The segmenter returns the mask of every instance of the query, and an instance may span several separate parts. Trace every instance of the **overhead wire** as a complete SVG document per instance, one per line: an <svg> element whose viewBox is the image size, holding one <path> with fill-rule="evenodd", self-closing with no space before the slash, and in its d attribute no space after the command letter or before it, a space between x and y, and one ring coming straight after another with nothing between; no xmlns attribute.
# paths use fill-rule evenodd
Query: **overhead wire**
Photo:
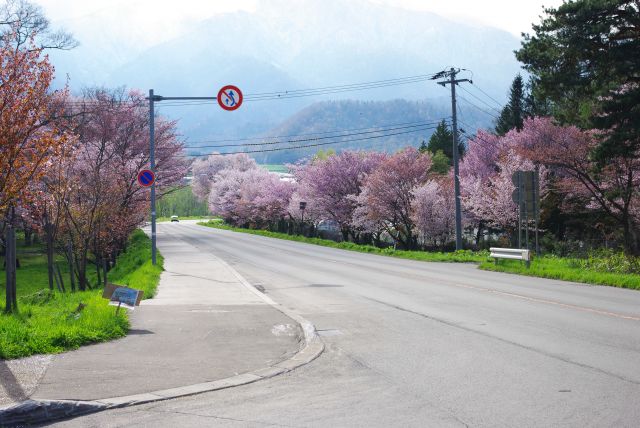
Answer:
<svg viewBox="0 0 640 428"><path fill-rule="evenodd" d="M493 101L501 108L505 107L504 106L504 104L498 101L486 92L483 90L476 84L472 82L471 81L472 86L476 89L482 93L487 97Z"/></svg>
<svg viewBox="0 0 640 428"><path fill-rule="evenodd" d="M317 141L335 138L339 138L385 132L421 127L429 125L435 125L441 122L441 121L421 122L405 126L378 128L364 128L369 130L357 132L352 132L340 135L332 135L309 138L302 138L277 141L267 141L259 143L230 144L210 145L185 145L184 148L192 149L205 148L245 147L248 146L264 146L291 143L295 143ZM337 131L341 133L345 131Z"/></svg>
<svg viewBox="0 0 640 428"><path fill-rule="evenodd" d="M501 114L501 110L495 108L485 101L469 91L465 88L463 86L459 86L459 88L482 103L486 106L495 111L499 114Z"/></svg>
<svg viewBox="0 0 640 428"><path fill-rule="evenodd" d="M394 123L381 125L377 127L373 126L336 130L337 129L326 131L314 132L299 134L282 135L276 136L253 137L247 138L227 139L205 140L185 141L190 144L209 143L241 142L245 141L266 140L288 138L293 138L310 136L315 135L324 135L333 133L337 133L357 131L370 130L398 126L411 125L425 123L425 121L411 121L413 122ZM449 116L442 119L448 123L452 118Z"/></svg>
<svg viewBox="0 0 640 428"><path fill-rule="evenodd" d="M370 136L352 139L343 140L294 146L279 147L256 150L248 150L218 153L216 152L204 154L181 155L184 157L201 157L215 155L215 156L235 154L240 154L261 153L278 151L302 149L336 144L340 144L363 141L376 139L399 135L407 134L417 132L434 129L438 126L429 126L425 126L419 129L415 129L402 131L380 135Z"/></svg>
<svg viewBox="0 0 640 428"><path fill-rule="evenodd" d="M480 107L474 103L470 101L464 97L460 95L458 95L458 97L477 109L494 118L494 119L498 119L499 117L492 113Z"/></svg>
<svg viewBox="0 0 640 428"><path fill-rule="evenodd" d="M324 87L261 93L257 93L253 94L249 93L243 95L243 102L296 98L312 96L373 89L423 82L428 80L436 74L429 74L425 75L419 75L400 78L343 85L328 86ZM217 103L215 98L210 100L186 100L182 101L178 100L169 100L159 105L161 106L187 106L209 104Z"/></svg>

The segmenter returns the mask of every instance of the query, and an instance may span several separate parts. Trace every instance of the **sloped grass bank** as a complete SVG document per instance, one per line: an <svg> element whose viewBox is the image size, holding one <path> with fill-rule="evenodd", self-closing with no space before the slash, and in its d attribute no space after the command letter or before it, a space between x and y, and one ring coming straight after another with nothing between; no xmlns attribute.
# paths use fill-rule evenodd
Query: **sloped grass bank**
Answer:
<svg viewBox="0 0 640 428"><path fill-rule="evenodd" d="M238 232L292 241L301 242L322 246L366 253L377 254L407 259L438 262L479 262L487 260L489 253L485 251L474 252L469 250L464 250L452 252L435 252L415 251L395 250L392 248L384 248L384 249L369 245L362 245L349 242L337 242L330 240L318 238L310 238L298 235L291 235L263 230L246 229L234 227L224 224L219 220L199 223L199 225Z"/></svg>
<svg viewBox="0 0 640 428"><path fill-rule="evenodd" d="M113 339L124 336L128 332L129 324L126 311L121 310L117 316L114 307L108 305L108 301L102 298L102 289L98 288L82 292L68 293L52 292L48 289L46 256L35 253L21 253L20 258L22 267L17 271L18 313L10 314L0 313L0 359L9 359L23 357L35 354L58 353L84 345ZM132 236L126 251L118 257L115 268L110 271L108 277L110 282L144 290L146 299L154 295L162 269L162 257L158 257L158 265L152 266L150 259L150 239L141 231L136 231ZM4 270L0 278L0 307L4 307L5 292L4 285ZM68 279L68 272L62 259L58 259L58 264Z"/></svg>
<svg viewBox="0 0 640 428"><path fill-rule="evenodd" d="M618 255L597 255L588 259L562 258L551 256L540 257L532 261L531 266L528 270L523 262L509 260L500 260L496 266L488 251L473 252L468 250L445 253L440 252L410 251L383 249L368 245L361 245L345 242L336 242L329 240L292 235L262 230L256 230L232 227L217 220L199 224L204 226L274 238L307 243L329 247L361 252L422 261L443 262L472 262L479 263L480 269L575 282L580 282L585 284L610 286L640 290L640 275L633 273L624 273L624 269L615 269L614 266L625 266Z"/></svg>
<svg viewBox="0 0 640 428"><path fill-rule="evenodd" d="M523 262L511 260L500 260L497 265L492 261L486 261L480 264L481 269L486 270L511 273L523 275L583 283L595 285L601 285L640 290L640 275L631 273L624 273L605 271L601 268L593 266L585 266L584 262L578 259L562 258L551 256L546 256L535 259L531 262L531 266L528 269Z"/></svg>

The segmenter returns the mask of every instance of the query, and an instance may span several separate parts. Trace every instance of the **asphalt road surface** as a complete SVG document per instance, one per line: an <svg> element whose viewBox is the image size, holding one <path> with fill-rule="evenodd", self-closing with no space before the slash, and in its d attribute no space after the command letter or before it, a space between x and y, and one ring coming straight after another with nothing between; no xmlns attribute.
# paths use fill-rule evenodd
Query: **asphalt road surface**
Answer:
<svg viewBox="0 0 640 428"><path fill-rule="evenodd" d="M63 426L265 426L462 427L593 426L640 427L640 292L480 271L473 265L418 262L345 251L206 228L184 223L159 224L159 247L177 239L189 243L196 252L212 252L229 263L248 280L271 297L314 323L327 347L324 353L310 364L285 375L240 387L175 400L105 412L59 423Z"/></svg>

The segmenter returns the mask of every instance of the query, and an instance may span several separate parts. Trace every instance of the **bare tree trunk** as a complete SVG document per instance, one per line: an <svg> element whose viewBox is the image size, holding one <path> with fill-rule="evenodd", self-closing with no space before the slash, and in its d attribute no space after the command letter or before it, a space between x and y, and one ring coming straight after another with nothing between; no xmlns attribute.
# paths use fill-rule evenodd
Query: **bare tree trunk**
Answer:
<svg viewBox="0 0 640 428"><path fill-rule="evenodd" d="M71 288L72 292L76 292L75 276L73 258L73 245L71 240L69 240L67 246L67 252L68 256L67 257L69 269L70 281Z"/></svg>
<svg viewBox="0 0 640 428"><path fill-rule="evenodd" d="M5 254L6 293L6 300L5 311L8 313L12 313L18 310L17 304L16 275L16 251L15 230L11 224L8 224L6 230L5 247L6 245Z"/></svg>
<svg viewBox="0 0 640 428"><path fill-rule="evenodd" d="M103 277L103 287L106 287L107 285L108 280L107 273L108 271L107 266L108 268L107 263L108 263L106 258L102 258Z"/></svg>
<svg viewBox="0 0 640 428"><path fill-rule="evenodd" d="M100 286L102 282L101 273L101 261L100 259L96 254L95 259L95 264L97 279L97 285Z"/></svg>
<svg viewBox="0 0 640 428"><path fill-rule="evenodd" d="M61 271L58 265L55 265L57 276L58 282L59 280L58 286L62 292L65 292L65 288L63 280L61 273Z"/></svg>
<svg viewBox="0 0 640 428"><path fill-rule="evenodd" d="M53 234L52 232L53 226L47 219L45 226L46 243L47 261L48 282L50 290L53 290L54 286L53 284L54 280L54 270L53 265L54 261Z"/></svg>

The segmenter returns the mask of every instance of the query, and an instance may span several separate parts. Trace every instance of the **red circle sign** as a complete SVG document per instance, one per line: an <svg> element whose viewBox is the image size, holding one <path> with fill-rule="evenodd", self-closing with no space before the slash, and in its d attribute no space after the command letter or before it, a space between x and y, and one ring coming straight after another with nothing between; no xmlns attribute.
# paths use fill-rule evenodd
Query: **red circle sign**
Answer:
<svg viewBox="0 0 640 428"><path fill-rule="evenodd" d="M138 174L137 179L139 184L144 187L149 187L154 184L155 180L155 175L152 170L146 169L145 170L141 170Z"/></svg>
<svg viewBox="0 0 640 428"><path fill-rule="evenodd" d="M241 105L243 101L243 95L239 88L233 85L226 85L218 91L217 99L219 104L221 108L228 111L232 111L238 109Z"/></svg>

